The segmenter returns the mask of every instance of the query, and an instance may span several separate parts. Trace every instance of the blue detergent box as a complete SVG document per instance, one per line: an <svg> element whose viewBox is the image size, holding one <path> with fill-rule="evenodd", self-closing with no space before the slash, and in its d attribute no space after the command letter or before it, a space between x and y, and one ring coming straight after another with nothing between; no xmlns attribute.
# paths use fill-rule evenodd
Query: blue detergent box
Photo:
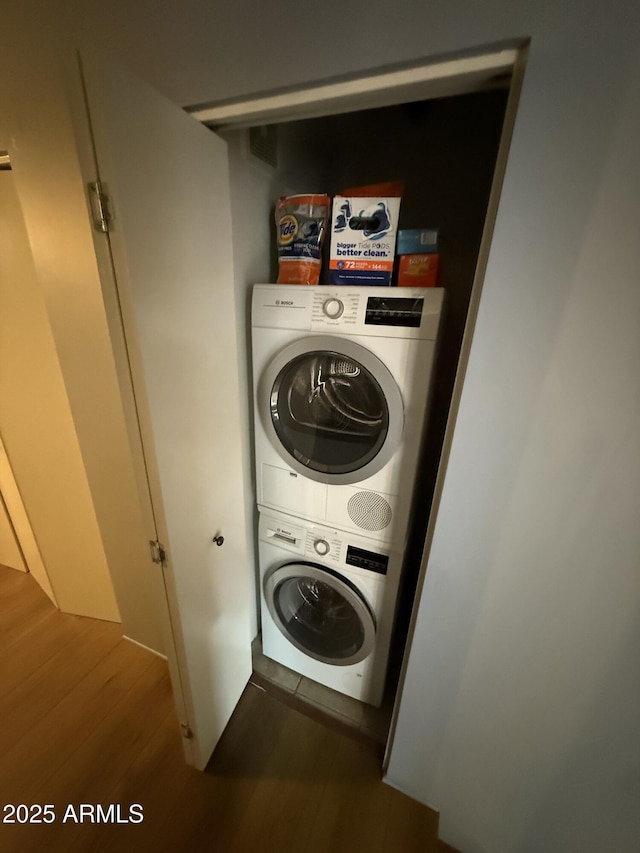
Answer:
<svg viewBox="0 0 640 853"><path fill-rule="evenodd" d="M404 229L398 231L396 251L397 255L404 255L433 254L438 253L438 229Z"/></svg>

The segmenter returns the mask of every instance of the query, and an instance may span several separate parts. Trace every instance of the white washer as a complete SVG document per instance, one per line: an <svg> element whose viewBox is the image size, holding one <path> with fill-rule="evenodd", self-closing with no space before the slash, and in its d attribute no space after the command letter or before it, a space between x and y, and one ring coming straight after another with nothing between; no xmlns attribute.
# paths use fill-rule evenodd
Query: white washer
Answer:
<svg viewBox="0 0 640 853"><path fill-rule="evenodd" d="M416 288L256 285L253 292L252 319L257 487L257 503L346 530L355 530L383 542L405 543L426 412L444 291L438 288Z"/></svg>
<svg viewBox="0 0 640 853"><path fill-rule="evenodd" d="M314 681L359 700L378 706L382 701L401 567L401 555L366 538L266 510L261 510L259 524L259 549L263 654Z"/></svg>

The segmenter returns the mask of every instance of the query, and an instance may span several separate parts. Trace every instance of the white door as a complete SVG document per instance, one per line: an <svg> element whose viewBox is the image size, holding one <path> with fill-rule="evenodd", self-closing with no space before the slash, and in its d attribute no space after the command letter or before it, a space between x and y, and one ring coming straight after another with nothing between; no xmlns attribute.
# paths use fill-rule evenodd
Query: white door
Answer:
<svg viewBox="0 0 640 853"><path fill-rule="evenodd" d="M148 538L159 538L166 552L164 571L172 637L169 654L180 721L186 734L187 759L200 769L206 764L251 674L249 573L242 488L242 460L239 431L240 417L227 156L225 143L184 112L104 57L83 57L82 66L100 181L106 185L115 216L109 237L145 457L155 526Z"/></svg>

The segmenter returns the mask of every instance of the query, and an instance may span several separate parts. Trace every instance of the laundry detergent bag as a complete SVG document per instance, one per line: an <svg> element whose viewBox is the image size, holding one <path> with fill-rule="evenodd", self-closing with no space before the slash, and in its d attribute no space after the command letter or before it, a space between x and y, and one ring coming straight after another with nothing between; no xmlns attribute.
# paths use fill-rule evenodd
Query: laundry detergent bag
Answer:
<svg viewBox="0 0 640 853"><path fill-rule="evenodd" d="M330 205L329 196L324 194L302 194L279 198L275 212L279 268L278 283L316 285L319 281L322 258L321 251L329 217Z"/></svg>

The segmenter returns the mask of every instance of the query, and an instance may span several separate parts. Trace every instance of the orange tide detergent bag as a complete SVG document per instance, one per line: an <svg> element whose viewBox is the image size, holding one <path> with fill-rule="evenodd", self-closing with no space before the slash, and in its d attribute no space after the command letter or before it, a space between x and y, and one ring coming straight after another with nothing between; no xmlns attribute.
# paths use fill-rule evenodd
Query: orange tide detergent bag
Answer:
<svg viewBox="0 0 640 853"><path fill-rule="evenodd" d="M276 206L275 214L279 265L278 283L316 285L319 281L321 265L321 251L329 217L330 203L329 195L323 194L301 194L280 198Z"/></svg>

